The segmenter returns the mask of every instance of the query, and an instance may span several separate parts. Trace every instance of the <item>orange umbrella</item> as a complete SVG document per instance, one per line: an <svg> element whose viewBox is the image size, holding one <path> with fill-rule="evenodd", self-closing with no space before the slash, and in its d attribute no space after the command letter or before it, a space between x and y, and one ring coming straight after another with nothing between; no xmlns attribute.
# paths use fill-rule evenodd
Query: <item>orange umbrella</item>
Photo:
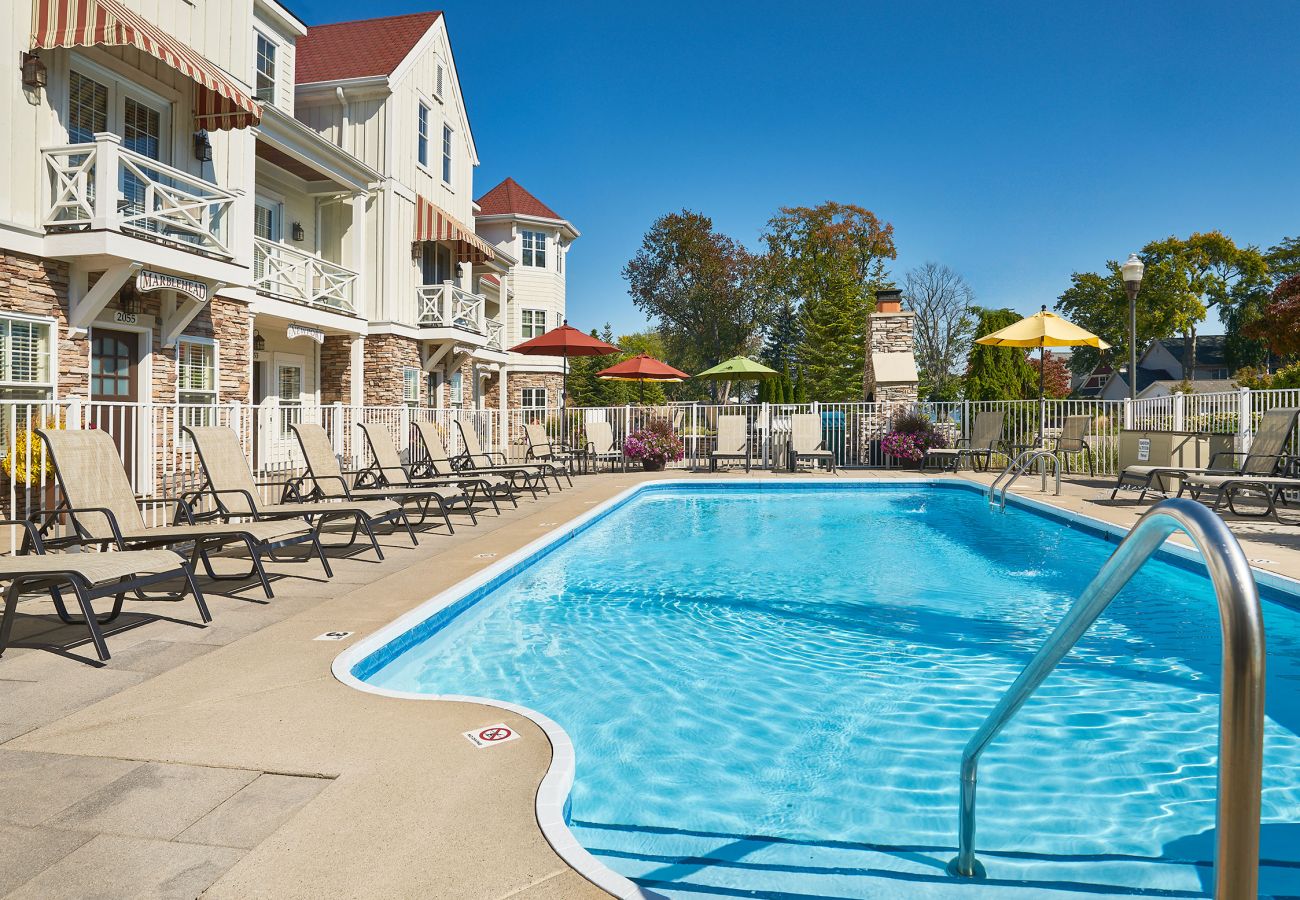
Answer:
<svg viewBox="0 0 1300 900"><path fill-rule="evenodd" d="M509 348L510 352L532 355L547 356L559 356L564 358L563 383L561 402L562 411L566 405L568 364L567 358L577 356L598 356L621 352L619 348L569 326L566 321L562 326ZM562 414L562 428L566 428Z"/></svg>
<svg viewBox="0 0 1300 900"><path fill-rule="evenodd" d="M596 373L598 377L611 380L636 381L640 383L641 402L644 400L644 385L645 381L680 382L690 376L671 366L644 353L641 353Z"/></svg>

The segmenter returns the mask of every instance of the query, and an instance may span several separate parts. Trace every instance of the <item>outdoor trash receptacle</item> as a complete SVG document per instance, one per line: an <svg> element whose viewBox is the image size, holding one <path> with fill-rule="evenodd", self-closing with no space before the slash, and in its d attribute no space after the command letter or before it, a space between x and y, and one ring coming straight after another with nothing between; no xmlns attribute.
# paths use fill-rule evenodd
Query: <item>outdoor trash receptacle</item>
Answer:
<svg viewBox="0 0 1300 900"><path fill-rule="evenodd" d="M821 411L822 438L825 447L834 453L837 467L845 464L846 446L845 436L846 424L846 414L840 410Z"/></svg>

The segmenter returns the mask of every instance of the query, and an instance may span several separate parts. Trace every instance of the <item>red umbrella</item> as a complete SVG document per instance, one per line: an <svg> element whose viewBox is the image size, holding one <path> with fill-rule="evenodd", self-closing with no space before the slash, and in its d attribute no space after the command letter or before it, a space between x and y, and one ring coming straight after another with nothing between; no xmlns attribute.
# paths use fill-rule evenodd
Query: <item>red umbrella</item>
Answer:
<svg viewBox="0 0 1300 900"><path fill-rule="evenodd" d="M671 366L644 353L637 355L598 372L597 376L605 379L640 382L642 402L644 398L644 382L649 381L678 382L690 377L687 374Z"/></svg>
<svg viewBox="0 0 1300 900"><path fill-rule="evenodd" d="M510 352L532 355L547 356L559 356L565 358L561 402L562 410L566 404L568 363L568 357L608 355L621 352L619 348L569 326L567 322L561 326L510 348Z"/></svg>

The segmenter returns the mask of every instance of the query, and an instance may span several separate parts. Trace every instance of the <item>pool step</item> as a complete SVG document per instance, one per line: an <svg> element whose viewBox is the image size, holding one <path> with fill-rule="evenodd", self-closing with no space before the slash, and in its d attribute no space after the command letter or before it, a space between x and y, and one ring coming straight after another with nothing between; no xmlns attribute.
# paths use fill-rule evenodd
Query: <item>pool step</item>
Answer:
<svg viewBox="0 0 1300 900"><path fill-rule="evenodd" d="M989 876L984 882L959 880L947 875L944 868L955 852L950 848L877 846L847 842L798 842L764 837L634 828L577 822L572 826L579 841L605 864L647 888L673 898L742 897L758 900L840 900L844 898L908 898L978 900L985 897L1066 898L1135 895L1163 897L1204 897L1210 892L1213 866L1207 861L1156 860L1118 855L1044 856L1025 854L980 853ZM1300 867L1265 864L1261 869L1261 894L1300 894Z"/></svg>

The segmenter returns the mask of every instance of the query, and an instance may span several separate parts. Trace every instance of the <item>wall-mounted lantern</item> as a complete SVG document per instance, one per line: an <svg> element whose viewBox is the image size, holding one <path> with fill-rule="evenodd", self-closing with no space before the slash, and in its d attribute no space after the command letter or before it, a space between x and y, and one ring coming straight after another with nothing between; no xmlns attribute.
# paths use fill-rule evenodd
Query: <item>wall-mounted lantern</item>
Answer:
<svg viewBox="0 0 1300 900"><path fill-rule="evenodd" d="M22 82L25 88L32 90L38 90L44 88L47 83L47 69L40 57L38 52L21 53L21 64Z"/></svg>
<svg viewBox="0 0 1300 900"><path fill-rule="evenodd" d="M254 352L264 352L266 349L266 343L265 339L259 332L255 331L253 338L253 348Z"/></svg>
<svg viewBox="0 0 1300 900"><path fill-rule="evenodd" d="M200 129L194 133L193 139L194 143L194 155L195 159L201 162L209 162L213 159L212 152L212 145L208 133L205 129Z"/></svg>
<svg viewBox="0 0 1300 900"><path fill-rule="evenodd" d="M140 297L133 284L128 282L120 290L118 296L118 303L121 313L128 318L137 316L140 311Z"/></svg>
<svg viewBox="0 0 1300 900"><path fill-rule="evenodd" d="M291 239L296 242L301 242L305 240L305 230L301 223L294 221L291 226Z"/></svg>

